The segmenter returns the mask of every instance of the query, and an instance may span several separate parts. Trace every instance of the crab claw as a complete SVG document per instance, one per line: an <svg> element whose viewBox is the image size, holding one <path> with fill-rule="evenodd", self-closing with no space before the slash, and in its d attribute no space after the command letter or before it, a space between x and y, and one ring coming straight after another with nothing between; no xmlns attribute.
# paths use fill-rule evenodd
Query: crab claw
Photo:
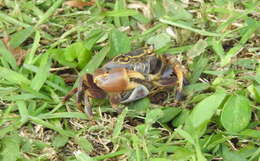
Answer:
<svg viewBox="0 0 260 161"><path fill-rule="evenodd" d="M120 102L121 103L127 103L138 100L139 99L146 97L149 93L149 91L145 86L141 85L140 85L134 89L131 94L128 98Z"/></svg>
<svg viewBox="0 0 260 161"><path fill-rule="evenodd" d="M143 79L145 79L143 75L140 73L132 70L128 70L124 68L114 68L108 71L104 69L100 69L95 72L94 77L94 83L100 88L107 92L112 93L118 93L127 90L135 88L139 85L131 82L130 83L130 78Z"/></svg>
<svg viewBox="0 0 260 161"><path fill-rule="evenodd" d="M128 88L127 87L129 82L129 80L126 69L124 68L116 68L112 69L108 72L107 72L100 70L96 71L94 75L94 84L95 82L97 86L107 92L111 92L114 93L123 91Z"/></svg>

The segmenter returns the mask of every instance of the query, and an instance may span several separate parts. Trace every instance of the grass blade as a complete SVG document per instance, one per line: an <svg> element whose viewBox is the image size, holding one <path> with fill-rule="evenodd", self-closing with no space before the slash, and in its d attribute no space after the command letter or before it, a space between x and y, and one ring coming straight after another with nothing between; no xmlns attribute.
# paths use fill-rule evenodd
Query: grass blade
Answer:
<svg viewBox="0 0 260 161"><path fill-rule="evenodd" d="M221 92L222 93L216 93L208 97L203 100L198 104L195 107L191 113L189 117L194 128L197 128L204 124L205 122L209 121L215 112L222 102L226 96L226 94Z"/></svg>
<svg viewBox="0 0 260 161"><path fill-rule="evenodd" d="M104 13L104 16L115 17L119 17L130 16L134 16L138 15L138 12L134 10L124 9L119 9L121 10L108 11Z"/></svg>
<svg viewBox="0 0 260 161"><path fill-rule="evenodd" d="M31 83L31 88L35 90L35 91L39 91L40 89L43 85L47 79L49 75L49 70L51 66L51 61L49 60L47 60L47 63L45 63L48 58L48 54L46 54L45 58L42 59L40 67L36 74Z"/></svg>
<svg viewBox="0 0 260 161"><path fill-rule="evenodd" d="M18 105L18 109L21 117L21 122L24 123L28 121L29 115L29 114L26 103L24 102L26 101L17 101L16 104Z"/></svg>
<svg viewBox="0 0 260 161"><path fill-rule="evenodd" d="M33 122L35 123L43 126L54 130L58 132L62 135L64 135L69 137L73 137L74 135L75 134L70 131L65 130L60 127L56 126L52 124L37 117L34 117L30 116L29 119Z"/></svg>
<svg viewBox="0 0 260 161"><path fill-rule="evenodd" d="M238 132L244 129L249 124L251 117L251 109L250 104L251 104L248 98L244 96L240 95L234 95L230 97L229 97L223 108L221 116L221 122L223 126L227 131L234 132Z"/></svg>
<svg viewBox="0 0 260 161"><path fill-rule="evenodd" d="M60 113L55 113L49 114L51 113L44 114L40 114L38 117L41 119L47 119L62 118L72 118L83 119L87 119L87 118L86 114L78 112L58 112Z"/></svg>
<svg viewBox="0 0 260 161"><path fill-rule="evenodd" d="M11 70L3 67L0 67L0 78L3 78L15 84L21 85L24 84L29 85L30 83L30 81L25 77L21 74L17 72Z"/></svg>
<svg viewBox="0 0 260 161"><path fill-rule="evenodd" d="M95 160L104 160L110 158L116 157L117 156L122 155L130 151L126 149L125 149L115 152L107 154L100 156L94 157Z"/></svg>
<svg viewBox="0 0 260 161"><path fill-rule="evenodd" d="M125 108L118 118L113 132L112 137L114 140L120 135L123 125L124 120L128 111L128 108Z"/></svg>
<svg viewBox="0 0 260 161"><path fill-rule="evenodd" d="M65 0L57 0L46 12L37 23L35 26L36 27L37 27L41 24L45 22L43 21L46 21L55 11L63 2Z"/></svg>
<svg viewBox="0 0 260 161"><path fill-rule="evenodd" d="M22 30L17 32L11 36L10 44L13 48L17 48L19 46L26 40L27 40L28 37L31 36L32 33L34 32L33 27L28 27Z"/></svg>
<svg viewBox="0 0 260 161"><path fill-rule="evenodd" d="M33 64L33 59L37 49L38 48L41 37L40 32L38 31L36 31L35 34L33 45L31 49L29 54L27 56L25 60L25 63L28 64Z"/></svg>
<svg viewBox="0 0 260 161"><path fill-rule="evenodd" d="M222 67L225 66L231 62L231 58L235 56L241 51L242 51L243 47L242 45L238 44L237 45L230 49L226 54L221 61L221 65Z"/></svg>
<svg viewBox="0 0 260 161"><path fill-rule="evenodd" d="M19 21L13 18L2 12L0 12L0 19L1 19L7 22L11 23L15 25L21 26L26 28L29 27L30 27L30 25Z"/></svg>
<svg viewBox="0 0 260 161"><path fill-rule="evenodd" d="M175 22L168 17L164 17L166 18L160 18L159 21L163 23L178 27L188 30L192 31L201 35L208 36L218 37L222 35L221 34L210 32L203 30L198 29L188 26L187 25L176 22Z"/></svg>
<svg viewBox="0 0 260 161"><path fill-rule="evenodd" d="M85 73L93 73L100 65L106 56L109 51L110 48L108 47L106 47L102 49L99 53L95 54L85 67L84 67L80 73L80 75L84 74Z"/></svg>

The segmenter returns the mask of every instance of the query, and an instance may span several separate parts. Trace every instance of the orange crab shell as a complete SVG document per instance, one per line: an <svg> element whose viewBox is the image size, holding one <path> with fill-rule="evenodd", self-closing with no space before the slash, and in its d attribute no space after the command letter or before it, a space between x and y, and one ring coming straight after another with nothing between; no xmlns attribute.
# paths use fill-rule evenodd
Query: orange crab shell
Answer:
<svg viewBox="0 0 260 161"><path fill-rule="evenodd" d="M123 68L115 68L108 70L100 68L96 70L93 76L94 80L94 83L100 88L109 93L118 93L131 89L135 88L140 84L133 82L131 82L130 79L131 78L143 79L144 80L145 78L141 73Z"/></svg>

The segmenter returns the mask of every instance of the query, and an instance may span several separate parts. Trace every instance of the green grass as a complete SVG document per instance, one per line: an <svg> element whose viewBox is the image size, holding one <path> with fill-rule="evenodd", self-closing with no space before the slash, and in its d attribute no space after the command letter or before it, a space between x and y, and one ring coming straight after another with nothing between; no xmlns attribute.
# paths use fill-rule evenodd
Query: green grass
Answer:
<svg viewBox="0 0 260 161"><path fill-rule="evenodd" d="M66 5L64 0L20 1L5 0L0 2L0 161L40 161L55 160L78 161L115 160L144 161L203 161L207 160L244 161L255 161L260 160L259 142L260 138L259 126L260 122L260 26L259 7L260 3L256 0L246 0L242 1L232 0L193 1L153 0L134 1L130 0L96 0L93 6L86 6L80 9ZM106 100L93 100L94 119L89 121L88 116L77 110L74 97L64 105L61 100L72 88L77 86L79 77L87 72L92 73L104 63L114 57L146 45L154 45L157 54L169 53L175 55L182 63L188 71L188 79L190 84L184 88L186 97L178 106L172 107L174 96L171 92L161 105L152 104L148 98L137 101L125 106L123 112L118 116ZM18 58L23 59L23 64L17 64ZM27 52L25 57L21 52L21 48ZM7 45L4 39L9 38Z"/></svg>

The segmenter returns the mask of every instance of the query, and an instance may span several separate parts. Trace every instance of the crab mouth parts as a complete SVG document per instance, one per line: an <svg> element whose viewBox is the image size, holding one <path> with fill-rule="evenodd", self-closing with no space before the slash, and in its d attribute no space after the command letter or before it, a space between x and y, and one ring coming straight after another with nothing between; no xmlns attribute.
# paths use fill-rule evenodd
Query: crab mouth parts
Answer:
<svg viewBox="0 0 260 161"><path fill-rule="evenodd" d="M149 94L149 91L145 86L141 85L137 87L130 91L129 91L126 93L125 94L120 102L121 103L127 103L135 101L145 97Z"/></svg>

